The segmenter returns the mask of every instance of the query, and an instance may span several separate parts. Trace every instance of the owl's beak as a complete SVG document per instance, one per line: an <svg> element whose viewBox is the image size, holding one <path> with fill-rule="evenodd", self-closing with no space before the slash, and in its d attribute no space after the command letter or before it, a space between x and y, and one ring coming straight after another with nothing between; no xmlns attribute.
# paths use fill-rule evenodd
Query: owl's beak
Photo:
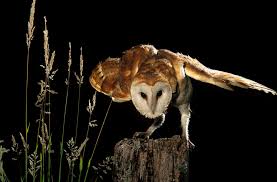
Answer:
<svg viewBox="0 0 277 182"><path fill-rule="evenodd" d="M148 105L149 105L153 115L155 114L156 107L157 103L157 101L155 97L156 96L152 96L150 100L149 101Z"/></svg>

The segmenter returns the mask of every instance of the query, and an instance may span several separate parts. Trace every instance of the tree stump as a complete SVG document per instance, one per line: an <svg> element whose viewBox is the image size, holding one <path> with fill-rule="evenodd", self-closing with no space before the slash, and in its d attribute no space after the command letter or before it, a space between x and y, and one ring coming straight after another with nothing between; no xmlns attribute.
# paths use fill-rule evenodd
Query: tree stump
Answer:
<svg viewBox="0 0 277 182"><path fill-rule="evenodd" d="M186 142L178 136L174 136L171 138L151 139L147 140L137 139L126 139L122 140L115 145L114 152L114 162L113 181L118 182L184 182L188 182L188 152Z"/></svg>

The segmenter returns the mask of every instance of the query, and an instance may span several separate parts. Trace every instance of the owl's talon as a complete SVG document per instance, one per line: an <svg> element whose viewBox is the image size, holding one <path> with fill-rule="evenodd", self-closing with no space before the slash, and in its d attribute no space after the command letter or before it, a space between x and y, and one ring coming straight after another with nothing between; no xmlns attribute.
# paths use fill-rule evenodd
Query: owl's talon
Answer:
<svg viewBox="0 0 277 182"><path fill-rule="evenodd" d="M133 136L133 138L140 138L145 139L149 139L149 136L147 132L136 132Z"/></svg>
<svg viewBox="0 0 277 182"><path fill-rule="evenodd" d="M190 149L194 149L195 147L195 146L189 139L187 142L187 147L190 151Z"/></svg>
<svg viewBox="0 0 277 182"><path fill-rule="evenodd" d="M186 142L187 148L190 150L195 148L195 146L191 141L190 139L185 139L187 138L183 135L181 136Z"/></svg>

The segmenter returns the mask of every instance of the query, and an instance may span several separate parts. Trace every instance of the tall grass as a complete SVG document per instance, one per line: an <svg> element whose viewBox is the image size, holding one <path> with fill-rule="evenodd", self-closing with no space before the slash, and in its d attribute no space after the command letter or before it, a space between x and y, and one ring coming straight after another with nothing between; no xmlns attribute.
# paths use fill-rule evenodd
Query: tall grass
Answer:
<svg viewBox="0 0 277 182"><path fill-rule="evenodd" d="M2 139L1 141L0 139L0 181L3 182L7 182L9 181L5 172L3 168L3 163L2 158L5 153L9 152L9 150L3 147L2 147L1 143L3 143Z"/></svg>
<svg viewBox="0 0 277 182"><path fill-rule="evenodd" d="M86 171L84 181L88 180L87 179L88 173L90 169L92 160L94 156L95 151L98 144L99 139L102 133L102 131L106 121L110 108L111 108L112 100L111 100L107 110L102 124L98 135L94 146L93 149L92 153L88 162Z"/></svg>
<svg viewBox="0 0 277 182"><path fill-rule="evenodd" d="M96 120L91 120L92 116L92 111L93 113L96 103L96 93L98 92L95 92L93 96L92 100L91 102L89 98L89 103L87 107L87 112L89 113L88 126L87 124L86 138L88 138L90 128L92 128L98 126L96 122ZM82 155L80 156L79 167L79 173L78 182L81 182L81 178L83 169L83 160L85 156L86 146L85 144Z"/></svg>
<svg viewBox="0 0 277 182"><path fill-rule="evenodd" d="M78 76L75 71L74 73L77 80L78 86L78 100L77 107L78 105L77 113L76 122L75 139L75 143L78 136L78 132L79 118L80 105L81 95L81 87L83 83L84 76L83 75L83 61L84 63L82 49L81 47L80 52L81 52L80 55L80 64L79 69L80 67L79 74Z"/></svg>
<svg viewBox="0 0 277 182"><path fill-rule="evenodd" d="M35 10L36 0L33 0L32 3L30 10L29 20L28 23L28 27L26 37L27 50L26 69L26 74L25 93L25 137L27 144L28 142L28 96L29 78L29 70L30 52L31 45L32 39L33 41L35 27L34 24ZM26 147L25 152L25 181L28 181L28 152Z"/></svg>
<svg viewBox="0 0 277 182"><path fill-rule="evenodd" d="M48 103L47 100L47 95L45 95L44 103L43 104L43 108L44 108L42 124L44 124L44 130L46 134L46 142L48 142L47 147L48 148L43 147L42 153L43 152L44 155L45 149L47 149L48 157L47 156L48 161L47 178L49 182L50 182L51 176L51 149L51 127L50 129L51 123L51 94L56 94L56 92L52 90L51 91L50 80L53 80L54 76L57 71L58 70L51 70L53 69L53 65L55 58L55 51L52 52L51 57L50 56L50 52L48 36L47 21L46 17L44 17L45 26L45 30L43 31L44 37L44 48L45 68L45 82L46 90L45 94L49 93L48 94ZM48 118L48 130L47 132L47 127L44 121L45 121L45 114L47 114ZM50 135L49 137L48 133L49 131ZM47 111L47 107L48 105L48 109ZM42 133L43 135L43 131L42 129ZM43 155L43 159L45 156Z"/></svg>
<svg viewBox="0 0 277 182"><path fill-rule="evenodd" d="M97 146L99 140L111 106L111 102L108 108L96 140L91 154L86 154L86 146L89 139L90 128L97 127L96 119L92 119L92 114L96 105L96 91L89 101L87 108L89 114L87 128L85 135L85 138L79 145L77 141L78 137L81 96L81 88L84 80L84 76L83 72L84 68L84 61L82 48L80 49L79 66L79 74L74 73L77 80L78 88L78 92L76 116L76 124L75 135L65 142L65 127L67 120L67 115L70 83L71 79L72 52L71 43L69 43L69 47L67 65L67 76L65 81L66 89L64 104L62 127L62 132L57 134L61 137L58 139L52 140L54 130L51 127L52 117L53 95L58 94L51 86L58 69L54 69L54 65L56 53L51 50L49 42L49 34L47 26L47 20L44 16L43 43L44 60L42 65L44 76L38 83L40 88L35 105L35 106L39 108L39 118L36 123L29 121L28 111L29 112L28 104L29 99L28 94L30 92L29 87L29 68L31 44L34 37L35 24L34 26L36 0L33 0L30 10L30 14L28 24L28 29L26 35L27 52L26 63L25 103L25 130L24 134L19 133L19 134L24 152L24 174L20 174L20 179L25 182L32 181L48 182L56 180L61 181L74 181L78 179L79 182L84 178L84 181L86 181L93 161L92 160L96 150ZM21 152L20 146L16 141L16 137L12 136L12 146L10 150L2 147L2 142L0 139L0 181L9 181L8 177L5 172L3 166L3 161L2 156L9 151L16 153L20 156ZM58 142L59 150L57 163L53 158L54 141ZM35 141L28 140L29 128L36 130L36 136ZM68 162L68 171L63 170L63 159ZM79 164L79 174L75 176L74 169L76 164ZM57 165L58 172L54 172L54 169L53 165ZM88 161L84 160L86 155L90 156ZM53 173L58 174L54 179ZM34 125L37 125L37 129ZM68 174L65 176L62 174Z"/></svg>
<svg viewBox="0 0 277 182"><path fill-rule="evenodd" d="M72 59L71 52L72 52L71 47L71 43L69 43L68 63L67 75L67 79L65 80L66 86L66 92L64 108L63 120L62 133L60 145L60 151L59 168L59 175L58 181L62 181L61 180L62 162L64 149L63 150L64 138L65 126L67 110L68 101L69 87L71 72Z"/></svg>

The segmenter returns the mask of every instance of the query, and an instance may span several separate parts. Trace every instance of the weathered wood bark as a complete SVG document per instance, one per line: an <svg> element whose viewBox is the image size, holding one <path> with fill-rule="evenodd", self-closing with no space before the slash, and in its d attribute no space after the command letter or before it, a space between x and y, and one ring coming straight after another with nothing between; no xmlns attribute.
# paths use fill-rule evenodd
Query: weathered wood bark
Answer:
<svg viewBox="0 0 277 182"><path fill-rule="evenodd" d="M184 182L188 182L188 151L186 146L186 142L178 136L174 136L171 138L163 138L154 140L152 139L147 140L135 139L124 139L117 143L114 149L114 162L113 180L116 182Z"/></svg>

